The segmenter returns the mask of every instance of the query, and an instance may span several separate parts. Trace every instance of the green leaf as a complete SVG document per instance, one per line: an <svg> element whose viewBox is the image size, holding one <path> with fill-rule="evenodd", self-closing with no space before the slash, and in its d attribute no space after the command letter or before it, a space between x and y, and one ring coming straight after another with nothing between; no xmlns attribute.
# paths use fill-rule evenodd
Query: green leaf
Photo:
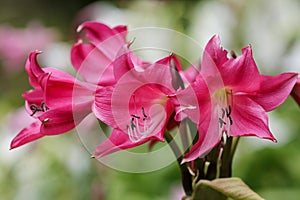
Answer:
<svg viewBox="0 0 300 200"><path fill-rule="evenodd" d="M220 178L211 181L207 180L200 180L196 185L191 199L194 200L202 200L206 199L215 200L226 200L228 196L234 200L265 200L253 191L239 178Z"/></svg>

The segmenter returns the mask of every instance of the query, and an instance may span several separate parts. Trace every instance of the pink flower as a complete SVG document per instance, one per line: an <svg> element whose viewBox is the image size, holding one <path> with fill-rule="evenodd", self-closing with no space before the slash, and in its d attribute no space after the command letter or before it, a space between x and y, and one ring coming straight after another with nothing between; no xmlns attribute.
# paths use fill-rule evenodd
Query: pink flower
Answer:
<svg viewBox="0 0 300 200"><path fill-rule="evenodd" d="M23 63L30 52L39 49L44 49L57 39L58 34L54 29L46 28L38 24L30 24L24 29L19 29L9 26L5 25L0 27L0 56L2 59L5 67L7 71L12 72L19 71L23 65Z"/></svg>
<svg viewBox="0 0 300 200"><path fill-rule="evenodd" d="M64 133L72 129L85 118L88 114L92 112L92 107L94 100L94 94L96 88L100 88L104 85L111 85L116 81L112 72L113 67L111 64L116 59L117 53L127 46L126 39L126 26L118 26L112 29L103 24L94 22L86 22L79 27L78 31L85 29L85 37L92 43L84 44L80 39L73 47L71 53L71 60L74 67L85 82L80 81L62 71L52 68L47 68L41 69L36 60L36 57L39 52L35 52L31 53L26 64L26 70L29 76L29 83L33 86L34 90L26 92L23 95L26 101L26 107L31 116L38 119L28 127L23 129L13 140L11 144L11 148L15 148L22 145L47 135L55 135Z"/></svg>
<svg viewBox="0 0 300 200"><path fill-rule="evenodd" d="M30 126L25 128L15 137L11 143L11 149L18 147L22 145L40 138L46 135L55 135L64 133L74 128L85 116L91 112L91 108L94 96L95 86L77 80L73 77L64 72L51 68L46 68L42 69L38 64L36 58L40 52L31 52L26 64L26 70L29 76L29 81L35 90L26 91L23 95L26 101L26 108L30 115L30 116L37 119Z"/></svg>
<svg viewBox="0 0 300 200"><path fill-rule="evenodd" d="M294 99L298 104L300 107L300 77L298 77L297 81L291 93L291 94Z"/></svg>
<svg viewBox="0 0 300 200"><path fill-rule="evenodd" d="M139 60L130 52L120 57L116 62L119 65L115 76L118 77L116 85L112 87L104 87L97 90L96 94L94 112L97 118L114 128L110 137L98 146L94 154L95 157L101 157L119 150L131 148L142 144L146 142L163 141L166 127L174 110L173 102L170 97L175 91L172 84L172 74L170 68L170 62L174 59L173 55L167 57L152 64L146 63Z"/></svg>
<svg viewBox="0 0 300 200"><path fill-rule="evenodd" d="M183 112L198 124L199 138L197 142L185 156L183 162L187 162L205 155L220 142L223 135L230 136L257 136L257 137L276 141L269 129L268 122L267 112L272 110L279 106L286 99L293 87L297 78L297 73L285 73L275 76L270 76L260 75L252 55L252 51L250 45L242 49L242 55L238 56L233 55L231 59L227 57L228 52L220 47L220 41L218 36L214 36L208 43L204 52L200 73L193 84L188 88L177 95L177 97L186 96L192 91L196 93L199 105L194 105L200 108L200 121L194 117L198 114L196 109L183 110Z"/></svg>
<svg viewBox="0 0 300 200"><path fill-rule="evenodd" d="M84 43L80 38L78 41L73 47L71 53L71 60L74 67L86 81L97 84L106 85L112 85L115 81L112 64L116 59L119 55L122 50L127 48L128 44L126 41L127 30L126 26L119 26L111 28L104 24L95 22L84 22L78 29L78 33L85 29L85 37L91 43Z"/></svg>

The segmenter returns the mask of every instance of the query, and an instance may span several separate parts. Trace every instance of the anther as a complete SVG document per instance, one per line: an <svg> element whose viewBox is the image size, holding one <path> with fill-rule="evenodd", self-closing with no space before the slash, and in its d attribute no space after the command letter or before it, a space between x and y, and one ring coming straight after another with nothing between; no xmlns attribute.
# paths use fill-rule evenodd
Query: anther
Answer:
<svg viewBox="0 0 300 200"><path fill-rule="evenodd" d="M237 59L237 57L236 53L232 50L231 49L230 53L233 59L234 58L235 59L236 57Z"/></svg>
<svg viewBox="0 0 300 200"><path fill-rule="evenodd" d="M51 120L48 118L47 118L43 120L43 123L47 123Z"/></svg>
<svg viewBox="0 0 300 200"><path fill-rule="evenodd" d="M135 118L140 119L140 116L139 116L132 114L130 115Z"/></svg>
<svg viewBox="0 0 300 200"><path fill-rule="evenodd" d="M135 36L131 41L129 41L128 45L127 43L127 48L129 48L134 42L136 38Z"/></svg>
<svg viewBox="0 0 300 200"><path fill-rule="evenodd" d="M33 116L36 112L41 111L42 111L39 107L34 104L33 103L30 107L30 109L32 112L33 113L29 116Z"/></svg>
<svg viewBox="0 0 300 200"><path fill-rule="evenodd" d="M134 118L132 118L130 124L132 130L134 130L135 127L136 129L136 125L134 123Z"/></svg>
<svg viewBox="0 0 300 200"><path fill-rule="evenodd" d="M144 117L143 116L143 120L146 120L147 116L145 113L144 107L142 107L142 113Z"/></svg>
<svg viewBox="0 0 300 200"><path fill-rule="evenodd" d="M226 123L223 119L219 118L220 128L222 128L223 124L226 125Z"/></svg>
<svg viewBox="0 0 300 200"><path fill-rule="evenodd" d="M41 111L45 112L45 111L49 110L49 109L44 101L43 103L42 101L41 106Z"/></svg>
<svg viewBox="0 0 300 200"><path fill-rule="evenodd" d="M231 126L233 123L231 116L231 107L229 104L228 109L226 109L226 116L229 120Z"/></svg>
<svg viewBox="0 0 300 200"><path fill-rule="evenodd" d="M229 117L231 113L231 106L229 104L228 109L226 107L226 116Z"/></svg>
<svg viewBox="0 0 300 200"><path fill-rule="evenodd" d="M224 118L225 114L225 110L226 109L222 108L222 120Z"/></svg>
<svg viewBox="0 0 300 200"><path fill-rule="evenodd" d="M32 110L32 114L29 116L32 116L36 113L40 111L45 112L50 109L46 106L45 102L42 102L40 107L36 106L38 105L32 104L30 107L31 112Z"/></svg>

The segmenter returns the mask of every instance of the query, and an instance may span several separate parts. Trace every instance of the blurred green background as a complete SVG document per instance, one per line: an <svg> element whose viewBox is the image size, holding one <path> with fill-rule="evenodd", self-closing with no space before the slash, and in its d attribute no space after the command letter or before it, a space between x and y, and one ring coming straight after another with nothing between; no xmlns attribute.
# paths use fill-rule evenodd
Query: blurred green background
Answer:
<svg viewBox="0 0 300 200"><path fill-rule="evenodd" d="M129 29L144 26L157 26L173 29L194 38L203 47L212 35L219 34L224 48L240 53L240 49L248 44L252 45L254 57L261 72L272 75L287 71L300 72L300 0L264 0L242 1L236 0L186 1L159 0L139 1L114 0L114 1L72 0L0 0L0 78L0 150L0 199L38 199L69 199L132 200L147 200L180 199L181 192L179 169L175 163L159 171L145 174L132 174L116 171L106 167L90 157L76 135L71 133L53 137L47 137L15 150L9 151L9 142L27 122L21 117L23 112L19 109L25 104L21 94L30 88L24 68L26 58L31 50L39 49L44 51L40 61L43 66L56 67L72 73L69 55L72 44L77 41L76 28L84 20L96 20L112 26L120 24L128 25ZM255 138L242 138L234 161L233 174L241 178L253 189L267 199L278 200L285 199L298 200L300 195L300 109L291 97L284 104L269 114L269 122L272 131L278 140L277 144ZM38 33L47 37L41 42L37 42ZM27 31L33 27L47 31ZM8 28L11 32L2 31ZM10 47L5 46L8 41ZM10 37L15 34L16 38Z"/></svg>

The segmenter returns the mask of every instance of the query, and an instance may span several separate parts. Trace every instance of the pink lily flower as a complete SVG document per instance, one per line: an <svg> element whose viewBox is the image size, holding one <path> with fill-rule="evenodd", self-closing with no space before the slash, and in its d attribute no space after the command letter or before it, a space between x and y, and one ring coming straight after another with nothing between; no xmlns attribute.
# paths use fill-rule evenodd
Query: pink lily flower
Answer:
<svg viewBox="0 0 300 200"><path fill-rule="evenodd" d="M92 43L84 44L80 39L73 47L71 53L71 60L74 67L85 82L82 82L64 72L51 68L40 68L35 58L39 52L35 52L31 53L26 64L26 70L29 76L29 83L33 86L34 90L26 92L23 95L26 101L26 107L31 117L37 118L36 122L32 123L29 127L23 129L13 140L11 144L11 148L15 148L27 143L33 141L46 135L55 135L64 133L72 129L85 118L88 114L92 112L91 108L94 101L94 93L98 87L100 88L106 84L112 84L115 80L111 64L114 60L120 50L127 44L125 39L127 31L125 26L118 26L112 29L103 24L94 22L86 22L81 25L78 30L86 29L85 36Z"/></svg>
<svg viewBox="0 0 300 200"><path fill-rule="evenodd" d="M199 135L198 141L184 157L183 162L188 162L205 155L220 142L223 136L254 136L276 142L276 140L269 129L267 113L280 105L287 98L295 83L297 78L297 73L285 73L275 76L260 75L252 55L252 51L250 45L242 49L242 55L238 56L234 55L230 58L227 57L228 52L220 47L220 41L218 36L214 36L208 43L204 52L200 73L197 77L195 82L188 88L177 94L177 98L181 98L181 96L187 96L192 90L196 93L199 105L194 105L200 108L200 120L194 117L198 115L196 108L181 111L198 125Z"/></svg>
<svg viewBox="0 0 300 200"><path fill-rule="evenodd" d="M36 51L31 53L26 63L26 70L29 76L29 81L35 90L31 90L24 93L23 96L26 101L26 108L30 115L30 116L37 119L30 126L25 128L15 137L11 143L11 149L18 147L47 135L55 135L64 133L72 129L86 116L90 113L94 97L93 94L95 90L95 86L77 80L73 77L64 72L51 68L41 68L37 62L36 56L41 52Z"/></svg>
<svg viewBox="0 0 300 200"><path fill-rule="evenodd" d="M86 22L79 26L77 32L85 31L85 37L91 43L83 43L82 39L79 39L77 43L73 47L71 53L71 60L74 67L79 73L85 81L92 83L103 85L112 85L115 81L112 64L119 56L122 50L128 46L126 39L127 31L127 26L118 26L111 28L104 24L96 22Z"/></svg>
<svg viewBox="0 0 300 200"><path fill-rule="evenodd" d="M139 60L130 52L120 57L116 62L119 68L115 71L115 76L119 78L116 84L112 87L104 87L97 90L95 100L95 106L93 110L97 118L114 128L109 138L100 144L96 149L94 156L99 158L122 149L122 150L134 147L150 141L150 144L156 141L164 141L164 134L171 115L174 110L174 105L171 96L173 96L175 91L172 84L172 73L170 67L170 63L174 56L172 55L165 58L152 64L146 63Z"/></svg>
<svg viewBox="0 0 300 200"><path fill-rule="evenodd" d="M299 106L300 106L300 77L298 77L297 81L291 93L292 96Z"/></svg>

